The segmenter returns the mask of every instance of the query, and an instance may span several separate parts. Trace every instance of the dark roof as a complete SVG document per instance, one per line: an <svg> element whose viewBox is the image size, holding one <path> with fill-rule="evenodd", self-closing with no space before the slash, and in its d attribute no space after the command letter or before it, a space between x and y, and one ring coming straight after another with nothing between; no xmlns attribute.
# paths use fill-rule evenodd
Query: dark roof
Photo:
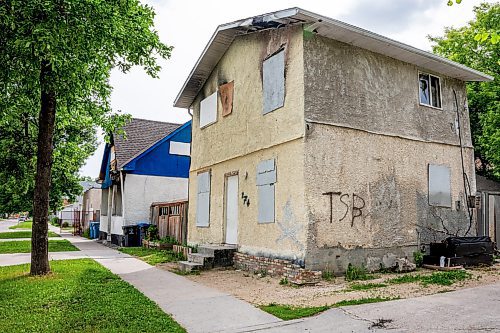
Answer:
<svg viewBox="0 0 500 333"><path fill-rule="evenodd" d="M117 162L117 169L119 170L126 164L146 150L158 141L162 139L182 125L183 124L178 124L133 118L123 128L126 138L122 135L113 135L113 141L115 149L115 154Z"/></svg>

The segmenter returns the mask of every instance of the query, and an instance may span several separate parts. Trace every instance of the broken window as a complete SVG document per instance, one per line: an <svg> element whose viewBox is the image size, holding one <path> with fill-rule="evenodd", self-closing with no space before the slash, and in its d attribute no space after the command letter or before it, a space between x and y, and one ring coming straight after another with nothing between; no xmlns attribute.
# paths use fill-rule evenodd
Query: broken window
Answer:
<svg viewBox="0 0 500 333"><path fill-rule="evenodd" d="M198 173L197 180L197 203L196 226L199 227L208 227L210 222L210 215L209 217L210 209L210 171Z"/></svg>
<svg viewBox="0 0 500 333"><path fill-rule="evenodd" d="M200 129L214 123L217 121L217 92L214 93L202 100L200 104Z"/></svg>
<svg viewBox="0 0 500 333"><path fill-rule="evenodd" d="M441 108L441 92L440 81L439 77L428 74L420 73L419 76L419 96L420 104L424 105L433 106L431 107Z"/></svg>
<svg viewBox="0 0 500 333"><path fill-rule="evenodd" d="M277 179L276 176L275 159L271 159L260 162L257 167L257 176L258 198L258 223L271 223L275 221L275 184Z"/></svg>
<svg viewBox="0 0 500 333"><path fill-rule="evenodd" d="M267 59L263 62L263 114L266 114L279 108L284 106L285 88L285 54L284 50L282 50Z"/></svg>
<svg viewBox="0 0 500 333"><path fill-rule="evenodd" d="M450 168L446 166L429 164L428 173L429 205L433 206L446 207L451 207L451 191L450 172Z"/></svg>

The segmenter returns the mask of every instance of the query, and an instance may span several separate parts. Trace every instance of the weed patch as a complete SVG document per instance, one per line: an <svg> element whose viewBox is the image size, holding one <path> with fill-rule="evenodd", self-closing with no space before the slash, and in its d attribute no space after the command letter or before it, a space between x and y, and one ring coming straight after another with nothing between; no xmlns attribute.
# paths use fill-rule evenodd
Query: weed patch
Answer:
<svg viewBox="0 0 500 333"><path fill-rule="evenodd" d="M361 291L379 288L386 287L387 287L387 284L379 283L364 283L366 284L358 283L354 283L349 286L349 287L346 291L346 292L353 291Z"/></svg>
<svg viewBox="0 0 500 333"><path fill-rule="evenodd" d="M326 305L318 307L298 307L285 305L281 305L272 303L264 306L260 306L260 310L261 309L283 320L291 320L306 317L312 316L319 313L329 309L331 307Z"/></svg>
<svg viewBox="0 0 500 333"><path fill-rule="evenodd" d="M379 277L374 275L368 273L368 272L365 267L359 267L355 266L350 263L349 263L346 271L345 276L346 281L365 280L371 280L377 278Z"/></svg>

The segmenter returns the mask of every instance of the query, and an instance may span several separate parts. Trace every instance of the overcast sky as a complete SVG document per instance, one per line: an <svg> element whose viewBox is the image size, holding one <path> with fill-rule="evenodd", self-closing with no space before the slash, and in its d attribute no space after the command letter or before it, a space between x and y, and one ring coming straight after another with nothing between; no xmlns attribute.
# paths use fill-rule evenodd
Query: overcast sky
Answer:
<svg viewBox="0 0 500 333"><path fill-rule="evenodd" d="M428 51L432 49L426 35L442 35L445 26L460 27L473 18L473 7L482 1L463 0L461 4L450 7L446 5L447 0L340 0L320 1L260 0L246 1L224 0L209 1L203 0L142 0L155 8L156 14L156 28L163 42L174 47L171 59L161 62L162 68L159 79L151 79L138 68L127 74L122 74L116 71L112 74L111 83L114 88L112 96L112 104L115 109L139 118L179 123L190 120L187 110L172 107L173 101L196 61L218 25L260 14L292 7L298 7L352 24ZM95 178L98 174L104 146L101 141L100 147L81 170L81 174Z"/></svg>

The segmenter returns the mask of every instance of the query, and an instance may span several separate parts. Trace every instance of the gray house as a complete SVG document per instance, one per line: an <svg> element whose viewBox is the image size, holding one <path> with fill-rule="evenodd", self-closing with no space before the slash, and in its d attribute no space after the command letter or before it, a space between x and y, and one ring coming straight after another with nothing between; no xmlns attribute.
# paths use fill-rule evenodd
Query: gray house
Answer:
<svg viewBox="0 0 500 333"><path fill-rule="evenodd" d="M412 257L413 252L450 234L471 235L477 233L471 197L475 194L475 177L465 85L466 81L488 81L491 77L446 59L342 22L297 8L293 8L219 25L175 100L175 106L193 109L192 149L190 173L188 242L192 244L229 244L238 248L237 264L245 268L256 262L269 263L269 258L287 260L307 269L327 269L341 272L351 263L372 268L391 265L397 257ZM464 173L470 182L464 186Z"/></svg>

